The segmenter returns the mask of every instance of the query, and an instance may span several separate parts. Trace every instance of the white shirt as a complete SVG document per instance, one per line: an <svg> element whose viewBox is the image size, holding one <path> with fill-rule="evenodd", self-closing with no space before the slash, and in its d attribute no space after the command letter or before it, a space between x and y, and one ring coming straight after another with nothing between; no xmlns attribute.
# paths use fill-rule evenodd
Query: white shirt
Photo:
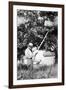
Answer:
<svg viewBox="0 0 66 90"><path fill-rule="evenodd" d="M32 53L30 49L28 47L25 51L25 55L27 59L33 58L32 57Z"/></svg>

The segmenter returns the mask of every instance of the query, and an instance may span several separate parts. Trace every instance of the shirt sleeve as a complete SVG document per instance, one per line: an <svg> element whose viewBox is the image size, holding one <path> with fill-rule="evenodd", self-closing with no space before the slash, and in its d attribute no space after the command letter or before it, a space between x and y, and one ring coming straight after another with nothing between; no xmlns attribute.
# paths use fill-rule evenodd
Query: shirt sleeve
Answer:
<svg viewBox="0 0 66 90"><path fill-rule="evenodd" d="M28 49L26 49L25 52L25 56L28 58L32 58L32 52Z"/></svg>

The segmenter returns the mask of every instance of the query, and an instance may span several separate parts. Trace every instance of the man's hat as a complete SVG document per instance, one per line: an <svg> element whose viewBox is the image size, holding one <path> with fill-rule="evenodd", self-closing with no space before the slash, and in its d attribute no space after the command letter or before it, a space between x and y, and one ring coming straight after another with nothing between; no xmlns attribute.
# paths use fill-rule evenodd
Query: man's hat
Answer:
<svg viewBox="0 0 66 90"><path fill-rule="evenodd" d="M32 47L34 45L31 43L29 43L28 46Z"/></svg>

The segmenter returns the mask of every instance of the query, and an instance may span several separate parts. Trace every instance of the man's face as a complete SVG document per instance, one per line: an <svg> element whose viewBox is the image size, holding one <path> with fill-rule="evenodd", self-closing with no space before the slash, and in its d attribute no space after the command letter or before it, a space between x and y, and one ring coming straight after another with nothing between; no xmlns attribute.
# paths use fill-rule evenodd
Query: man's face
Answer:
<svg viewBox="0 0 66 90"><path fill-rule="evenodd" d="M32 46L29 46L30 51L32 48Z"/></svg>

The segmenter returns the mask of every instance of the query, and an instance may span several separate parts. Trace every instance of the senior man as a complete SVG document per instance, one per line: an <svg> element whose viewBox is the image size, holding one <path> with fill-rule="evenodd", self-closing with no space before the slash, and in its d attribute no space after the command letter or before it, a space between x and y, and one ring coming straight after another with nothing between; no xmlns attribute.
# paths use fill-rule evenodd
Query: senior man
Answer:
<svg viewBox="0 0 66 90"><path fill-rule="evenodd" d="M25 51L25 58L24 63L28 65L30 65L32 61L32 59L31 61L33 54L32 56L32 52L33 44L31 43L29 43L26 50Z"/></svg>

